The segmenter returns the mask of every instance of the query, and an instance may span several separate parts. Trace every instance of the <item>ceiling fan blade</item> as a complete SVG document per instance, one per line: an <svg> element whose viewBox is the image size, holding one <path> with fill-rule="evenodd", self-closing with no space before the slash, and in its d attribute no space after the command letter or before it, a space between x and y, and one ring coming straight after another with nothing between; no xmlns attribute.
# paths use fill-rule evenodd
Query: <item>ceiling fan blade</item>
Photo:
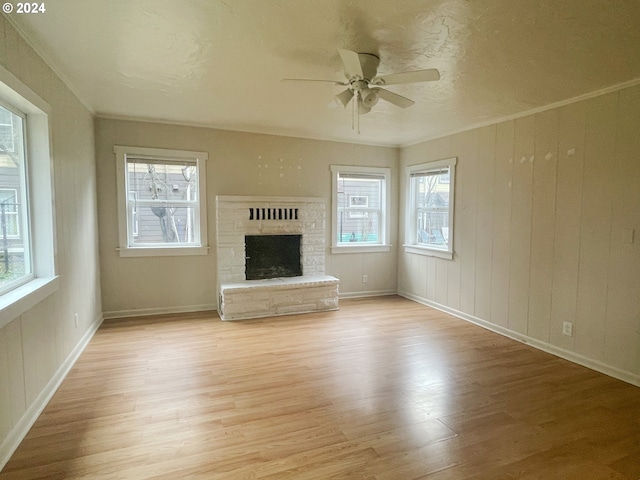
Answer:
<svg viewBox="0 0 640 480"><path fill-rule="evenodd" d="M387 85L402 84L435 81L440 79L440 75L437 69L425 69L427 70L422 70L385 75L373 78L371 83L375 85Z"/></svg>
<svg viewBox="0 0 640 480"><path fill-rule="evenodd" d="M347 104L349 103L352 98L354 94L352 90L348 89L347 89L342 92L334 96L336 103L340 104L346 108Z"/></svg>
<svg viewBox="0 0 640 480"><path fill-rule="evenodd" d="M414 101L402 96L384 89L377 88L373 90L375 90L380 98L397 106L402 108L406 108L411 106L415 103Z"/></svg>
<svg viewBox="0 0 640 480"><path fill-rule="evenodd" d="M280 80L283 82L314 82L327 83L331 83L335 85L338 85L345 86L349 84L345 82L336 81L332 80L312 79L299 79L285 78Z"/></svg>
<svg viewBox="0 0 640 480"><path fill-rule="evenodd" d="M343 49L339 49L338 51L341 57L344 67L346 76L350 79L354 76L358 76L362 79L364 76L362 68L359 57L357 53L352 51Z"/></svg>

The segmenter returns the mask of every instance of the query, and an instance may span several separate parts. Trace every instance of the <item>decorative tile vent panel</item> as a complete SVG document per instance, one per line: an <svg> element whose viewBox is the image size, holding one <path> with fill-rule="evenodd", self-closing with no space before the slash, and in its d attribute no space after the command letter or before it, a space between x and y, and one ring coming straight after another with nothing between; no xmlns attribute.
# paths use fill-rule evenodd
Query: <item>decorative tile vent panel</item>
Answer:
<svg viewBox="0 0 640 480"><path fill-rule="evenodd" d="M298 216L299 208L261 208L249 207L249 220L273 220L286 221L299 220Z"/></svg>

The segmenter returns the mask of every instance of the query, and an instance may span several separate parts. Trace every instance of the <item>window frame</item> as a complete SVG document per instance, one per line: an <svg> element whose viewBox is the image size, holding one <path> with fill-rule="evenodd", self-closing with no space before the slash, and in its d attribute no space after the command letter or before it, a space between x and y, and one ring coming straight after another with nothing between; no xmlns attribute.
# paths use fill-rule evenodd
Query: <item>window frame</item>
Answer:
<svg viewBox="0 0 640 480"><path fill-rule="evenodd" d="M120 146L115 144L114 149L116 161L119 244L117 250L121 257L162 256L207 255L209 251L207 229L206 165L208 158L208 153L202 152L142 147ZM132 233L130 238L129 234L133 219L130 213L129 202L130 198L127 180L127 169L128 157L144 160L145 158L159 162L165 161L169 163L179 161L195 162L198 178L197 201L192 202L195 210L194 214L199 240L188 244L135 244L131 241L137 236Z"/></svg>
<svg viewBox="0 0 640 480"><path fill-rule="evenodd" d="M18 174L19 180L19 189L11 187L4 187L0 189L5 191L10 190L15 192L16 201L22 206L16 208L16 226L18 230L18 234L14 235L8 235L7 238L13 240L18 239L22 236L23 240L22 244L24 263L26 273L20 277L4 285L0 286L0 295L5 294L22 286L32 281L35 277L32 246L33 238L32 239L31 200L30 173L31 169L27 147L27 134L28 130L27 121L27 115L19 109L8 103L0 99L0 106L21 119L22 137L22 157L23 164L18 169L22 168L23 172ZM12 144L13 152L16 153L16 142L12 139Z"/></svg>
<svg viewBox="0 0 640 480"><path fill-rule="evenodd" d="M51 106L6 69L0 65L0 99L5 106L22 114L24 121L24 137L27 180L28 217L26 221L30 232L31 277L20 284L0 295L0 329L57 291L59 284L59 278L56 273L56 260L55 199L53 179L53 161L51 155L51 136L49 118L51 111Z"/></svg>
<svg viewBox="0 0 640 480"><path fill-rule="evenodd" d="M426 162L414 165L407 166L405 170L406 200L405 231L405 241L403 245L405 252L414 254L432 256L451 260L454 256L454 225L455 203L455 170L457 162L457 156L431 162ZM417 238L417 222L418 208L415 201L416 195L413 178L421 174L433 174L444 169L449 169L449 197L448 218L449 230L446 248L438 248L432 245L418 243Z"/></svg>
<svg viewBox="0 0 640 480"><path fill-rule="evenodd" d="M385 167L347 166L341 165L331 165L330 169L332 174L332 217L331 240L331 253L363 253L386 252L390 251L391 247L390 242L390 212L391 190L391 168ZM379 210L380 214L379 223L379 241L376 243L366 243L362 242L352 243L338 242L338 179L340 174L345 174L381 177L383 184L381 189L380 208L376 209L355 207L354 210Z"/></svg>

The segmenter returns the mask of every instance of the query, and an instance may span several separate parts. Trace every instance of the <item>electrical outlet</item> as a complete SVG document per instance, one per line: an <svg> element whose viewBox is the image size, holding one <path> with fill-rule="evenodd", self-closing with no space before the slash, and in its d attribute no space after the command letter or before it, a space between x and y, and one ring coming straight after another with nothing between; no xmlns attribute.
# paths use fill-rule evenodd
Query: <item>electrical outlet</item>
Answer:
<svg viewBox="0 0 640 480"><path fill-rule="evenodd" d="M75 327L78 328L79 324L79 317L78 313L75 313L74 317L75 323Z"/></svg>
<svg viewBox="0 0 640 480"><path fill-rule="evenodd" d="M572 335L573 324L570 322L563 322L563 327L562 331L563 335L569 336L573 336Z"/></svg>
<svg viewBox="0 0 640 480"><path fill-rule="evenodd" d="M368 274L367 276L366 274L362 276L362 281L363 283L367 283L368 281Z"/></svg>

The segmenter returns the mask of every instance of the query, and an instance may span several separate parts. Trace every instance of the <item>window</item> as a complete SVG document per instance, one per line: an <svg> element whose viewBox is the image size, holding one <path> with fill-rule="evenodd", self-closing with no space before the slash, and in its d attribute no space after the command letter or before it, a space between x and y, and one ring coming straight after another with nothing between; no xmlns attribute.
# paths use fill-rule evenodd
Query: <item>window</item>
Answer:
<svg viewBox="0 0 640 480"><path fill-rule="evenodd" d="M407 207L406 252L437 256L444 258L453 258L453 240L454 182L456 158L452 158L434 162L411 166L407 168L407 186L408 192Z"/></svg>
<svg viewBox="0 0 640 480"><path fill-rule="evenodd" d="M55 272L55 237L54 214L55 202L52 179L52 162L50 153L49 118L50 106L14 76L0 67L0 328L13 320L56 291L58 287L58 279Z"/></svg>
<svg viewBox="0 0 640 480"><path fill-rule="evenodd" d="M34 276L31 264L31 245L29 231L27 191L27 165L24 146L25 136L24 123L25 115L17 110L10 110L7 106L0 105L0 293L3 293L29 281Z"/></svg>
<svg viewBox="0 0 640 480"><path fill-rule="evenodd" d="M171 255L194 255L207 253L205 182L207 153L196 152L118 146L114 148L117 161L120 238L120 256Z"/></svg>
<svg viewBox="0 0 640 480"><path fill-rule="evenodd" d="M389 231L390 219L388 214L390 193L390 168L384 168L342 166L332 166L332 197L333 201L332 230L332 249L333 253L346 252L366 252L389 251Z"/></svg>

